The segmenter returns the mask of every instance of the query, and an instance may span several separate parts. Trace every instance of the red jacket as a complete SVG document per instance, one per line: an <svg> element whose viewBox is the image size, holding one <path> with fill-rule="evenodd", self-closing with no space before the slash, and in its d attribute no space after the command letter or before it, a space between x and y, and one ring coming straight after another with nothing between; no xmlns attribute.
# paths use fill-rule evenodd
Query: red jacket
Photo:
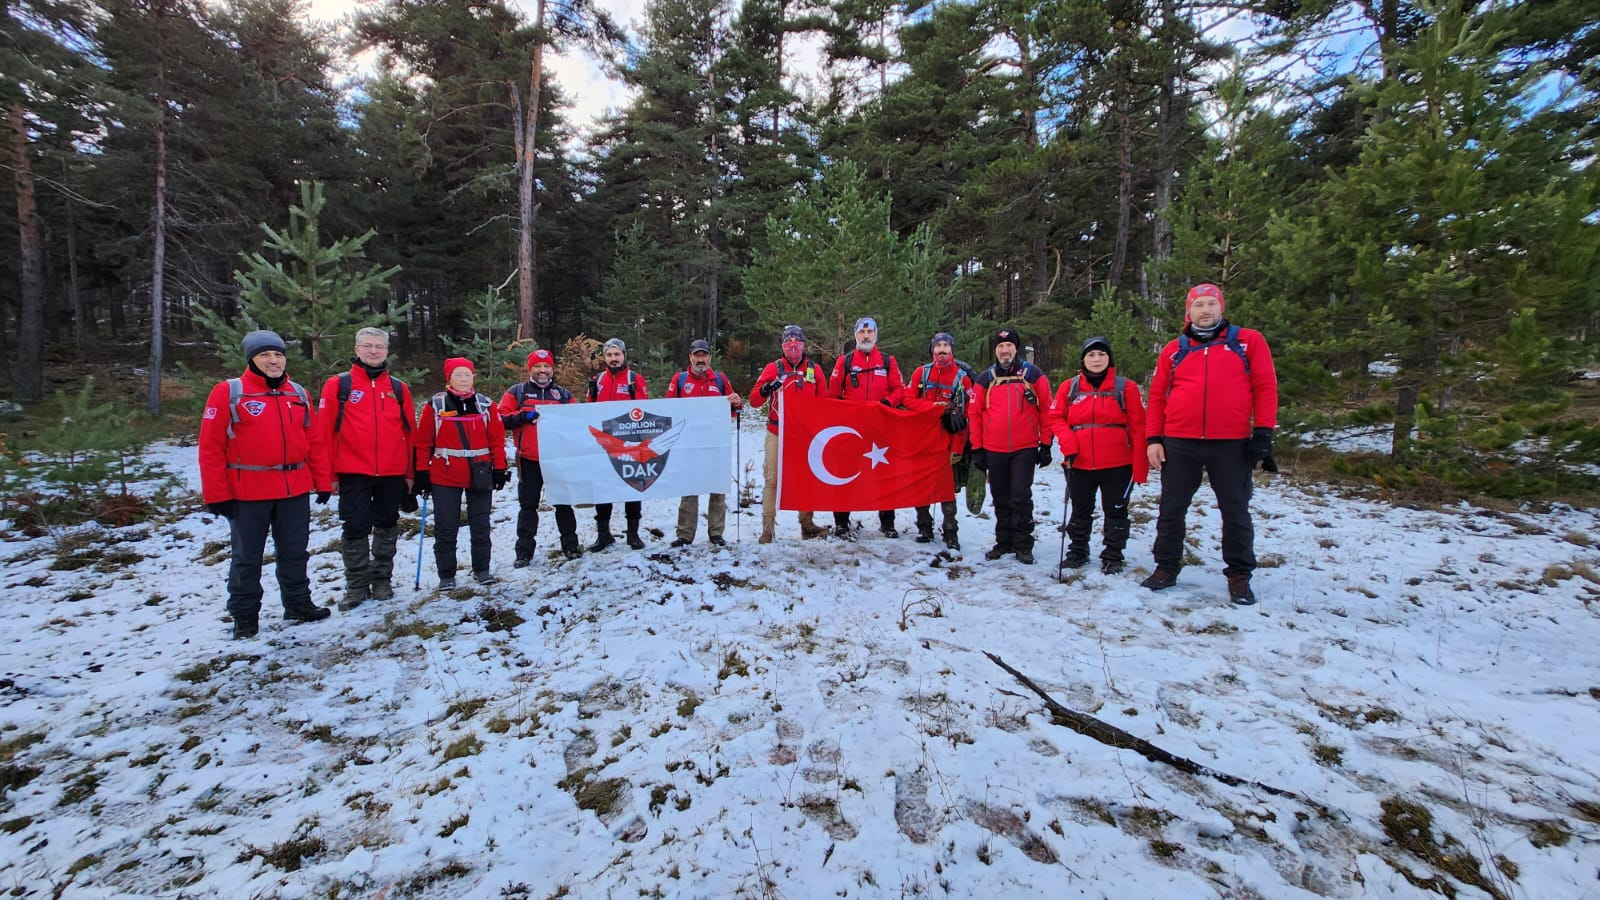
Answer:
<svg viewBox="0 0 1600 900"><path fill-rule="evenodd" d="M327 455L308 396L303 401L293 382L286 381L278 391L269 390L264 377L248 370L240 377L241 397L230 412L230 389L227 381L217 384L208 395L199 433L198 450L204 503L210 504L233 500L251 501L283 499L332 488Z"/></svg>
<svg viewBox="0 0 1600 900"><path fill-rule="evenodd" d="M767 364L751 390L753 397L760 398L762 387L773 382L781 382L780 391L789 390L821 396L829 394L828 379L819 365L806 357L802 357L798 365L792 365L785 359L781 357ZM768 413L767 430L775 435L778 430L778 394L774 393L765 403Z"/></svg>
<svg viewBox="0 0 1600 900"><path fill-rule="evenodd" d="M1044 424L1044 406L1051 396L1047 378L1042 370L1030 363L1015 361L1009 369L1001 369L998 364L992 365L976 376L971 406L968 411L972 447L999 453L1009 453L1050 443L1052 435Z"/></svg>
<svg viewBox="0 0 1600 900"><path fill-rule="evenodd" d="M1125 380L1120 405L1116 396L1116 374L1113 366L1106 370L1100 388L1096 389L1082 374L1073 377L1059 387L1046 415L1047 423L1055 435L1062 458L1074 457L1071 468L1090 470L1132 465L1134 483L1146 483L1148 475L1148 459L1145 449L1145 411L1139 388L1132 380ZM1078 395L1068 402L1075 383L1078 388Z"/></svg>
<svg viewBox="0 0 1600 900"><path fill-rule="evenodd" d="M640 400L648 398L647 383L643 376L635 372L629 367L625 367L619 375L614 375L609 369L590 378L587 398L589 402L617 400Z"/></svg>
<svg viewBox="0 0 1600 900"><path fill-rule="evenodd" d="M671 378L665 394L666 398L731 396L734 392L729 379L723 374L709 368L704 376L698 376L690 370L682 370ZM730 400L730 415L736 418L738 414Z"/></svg>
<svg viewBox="0 0 1600 900"><path fill-rule="evenodd" d="M352 387L341 412L338 397L341 376L330 377L324 384L318 405L317 426L329 451L333 473L381 476L411 476L410 430L406 426L414 420L414 408L409 386L391 379L387 372L372 379L362 365L356 363L348 374Z"/></svg>
<svg viewBox="0 0 1600 900"><path fill-rule="evenodd" d="M865 401L889 400L890 404L898 406L904 398L904 381L895 358L882 353L881 349L875 346L871 353L863 354L858 349L852 349L836 361L830 381L830 395L839 399Z"/></svg>
<svg viewBox="0 0 1600 900"><path fill-rule="evenodd" d="M552 380L542 388L530 380L515 386L507 391L496 408L503 425L513 433L519 457L538 461L537 422L527 423L520 413L547 404L563 404L575 402L572 393Z"/></svg>
<svg viewBox="0 0 1600 900"><path fill-rule="evenodd" d="M1275 428L1278 402L1277 381L1269 347L1258 331L1240 328L1237 340L1244 353L1244 358L1226 345L1227 324L1225 320L1215 339L1205 343L1195 342L1175 370L1172 360L1179 350L1179 340L1169 342L1158 357L1150 390L1147 424L1147 436L1199 439L1238 439L1251 437L1253 427Z"/></svg>
<svg viewBox="0 0 1600 900"><path fill-rule="evenodd" d="M910 383L906 387L905 408L912 410L923 410L935 407L943 408L948 406L952 398L959 392L965 395L964 400L970 408L972 396L972 382L963 369L952 361L948 366L941 367L929 362L913 370ZM948 438L949 451L953 454L960 454L967 444L969 429L964 429L956 434L950 434L940 426L938 433Z"/></svg>
<svg viewBox="0 0 1600 900"><path fill-rule="evenodd" d="M497 472L507 468L504 426L492 402L483 394L475 394L476 406L483 411L464 415L459 414L459 399L446 392L441 392L422 408L421 418L413 434L416 471L428 471L432 485L463 488L470 487L470 461L488 457ZM472 457L445 454L438 451L464 451L488 451ZM442 399L445 410L443 416L436 416L435 404ZM464 429L466 441L461 440Z"/></svg>

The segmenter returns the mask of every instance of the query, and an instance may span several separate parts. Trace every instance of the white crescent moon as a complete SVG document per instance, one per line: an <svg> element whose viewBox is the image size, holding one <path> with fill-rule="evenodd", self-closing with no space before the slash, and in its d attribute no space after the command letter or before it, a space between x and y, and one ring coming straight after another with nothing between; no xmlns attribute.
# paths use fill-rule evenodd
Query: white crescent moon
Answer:
<svg viewBox="0 0 1600 900"><path fill-rule="evenodd" d="M843 426L831 426L820 431L811 442L808 451L808 460L812 473L819 481L834 486L846 485L859 476L859 472L846 478L841 478L828 471L823 461L823 454L828 442L841 434L850 434L859 438L860 434L855 429Z"/></svg>

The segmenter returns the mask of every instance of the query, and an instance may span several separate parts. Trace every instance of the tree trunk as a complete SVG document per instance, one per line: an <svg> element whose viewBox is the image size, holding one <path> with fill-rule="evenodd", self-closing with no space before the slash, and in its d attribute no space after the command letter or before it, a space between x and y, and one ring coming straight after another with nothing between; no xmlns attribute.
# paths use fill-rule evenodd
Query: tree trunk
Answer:
<svg viewBox="0 0 1600 900"><path fill-rule="evenodd" d="M159 416L161 409L161 373L163 358L164 279L166 223L165 209L167 186L165 119L164 108L164 64L158 52L157 75L157 118L155 128L156 140L154 218L154 241L151 298L151 344L148 370L149 380L146 410L151 417Z"/></svg>
<svg viewBox="0 0 1600 900"><path fill-rule="evenodd" d="M32 172L26 119L21 103L12 103L6 108L13 159L13 174L18 222L20 283L18 317L18 344L13 395L17 401L29 402L41 400L43 392L42 361L43 291L42 254L36 205L35 181Z"/></svg>
<svg viewBox="0 0 1600 900"><path fill-rule="evenodd" d="M1179 49L1169 45L1165 50L1170 54L1163 69L1159 92L1151 258L1143 269L1147 274L1152 264L1158 266L1171 258L1173 241L1172 230L1168 215L1171 204L1182 118L1179 114L1180 101L1178 88L1179 70L1176 55ZM1170 301L1158 288L1152 287L1149 277L1141 277L1140 288L1142 296L1164 310L1170 310ZM1162 26L1170 35L1175 31L1174 24L1177 16L1175 0L1161 0Z"/></svg>
<svg viewBox="0 0 1600 900"><path fill-rule="evenodd" d="M77 255L75 220L72 210L72 201L68 198L64 204L66 230L65 235L68 266L68 282L69 306L72 312L75 351L81 360L84 356L87 347L89 330L88 313L81 287ZM63 165L63 184L67 179L66 165Z"/></svg>
<svg viewBox="0 0 1600 900"><path fill-rule="evenodd" d="M1108 280L1113 289L1119 284L1126 262L1129 239L1128 233L1131 226L1132 180L1131 146L1132 136L1131 116L1128 107L1128 98L1125 93L1120 93L1117 101L1118 159L1117 221ZM1131 90L1130 86L1123 90Z"/></svg>
<svg viewBox="0 0 1600 900"><path fill-rule="evenodd" d="M518 278L519 338L530 339L535 336L535 312L537 296L535 248L533 234L537 209L534 203L534 168L542 79L542 61L544 42L543 27L546 7L545 0L539 0L536 9L534 46L530 66L529 88L522 120L516 123L519 173L518 223Z"/></svg>

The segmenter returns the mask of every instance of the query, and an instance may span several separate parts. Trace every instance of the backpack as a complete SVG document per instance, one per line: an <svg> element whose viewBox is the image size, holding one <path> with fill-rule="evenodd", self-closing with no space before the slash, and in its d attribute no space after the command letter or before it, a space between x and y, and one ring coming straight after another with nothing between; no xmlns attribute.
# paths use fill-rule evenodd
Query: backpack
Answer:
<svg viewBox="0 0 1600 900"><path fill-rule="evenodd" d="M1239 341L1240 326L1230 324L1224 335L1223 346L1238 356L1243 363L1246 376L1250 375L1250 363L1245 349ZM1178 338L1178 348L1172 358L1169 371L1174 371L1183 360L1196 345L1187 334L1181 334ZM1168 394L1172 389L1172 385L1169 379L1168 388Z"/></svg>
<svg viewBox="0 0 1600 900"><path fill-rule="evenodd" d="M1124 393L1128 382L1124 376L1118 375L1114 378L1113 392L1119 408L1125 415L1127 411ZM1070 406L1082 392L1080 390L1080 376L1073 376L1070 382L1068 397L1068 405ZM1103 389L1087 392L1091 395L1103 395L1108 392Z"/></svg>
<svg viewBox="0 0 1600 900"><path fill-rule="evenodd" d="M951 396L940 417L941 427L950 434L959 434L967 429L969 425L966 409L966 392L961 386L961 380L968 375L967 371L958 365L958 374L954 383L948 385L930 380L932 364L924 364L918 369L918 396L931 385L942 390L950 390Z"/></svg>
<svg viewBox="0 0 1600 900"><path fill-rule="evenodd" d="M345 406L352 391L353 377L349 371L339 375L337 394L338 410L333 428L335 434L340 432L345 412ZM395 396L404 433L409 435L412 429L412 423L409 410L401 399L405 384L391 375L387 375Z"/></svg>
<svg viewBox="0 0 1600 900"><path fill-rule="evenodd" d="M985 373L990 375L989 385L986 389L985 402L987 409L992 403L992 391L995 386L1007 383L1017 382L1023 384L1024 396L1026 401L1039 408L1039 401L1037 395L1032 389L1028 376L1031 370L1038 371L1029 363L1025 362L1019 367L1017 375L1001 376L996 374L996 367L992 363Z"/></svg>
<svg viewBox="0 0 1600 900"><path fill-rule="evenodd" d="M714 378L713 383L726 395L732 392L730 383L723 373L713 371ZM678 396L682 397L688 381L688 374L686 370L678 373L674 378Z"/></svg>
<svg viewBox="0 0 1600 900"><path fill-rule="evenodd" d="M523 381L513 385L509 390L520 409L524 402L529 382ZM571 394L558 384L552 382L551 387L556 388L555 402L562 403L570 402Z"/></svg>
<svg viewBox="0 0 1600 900"><path fill-rule="evenodd" d="M849 375L851 388L859 387L859 374L864 373L881 374L888 378L890 357L879 349L880 361L879 365L862 367L854 364L856 355L859 351L851 349L848 359L850 363L845 374ZM870 360L870 354L867 355Z"/></svg>
<svg viewBox="0 0 1600 900"><path fill-rule="evenodd" d="M435 446L437 446L437 436L446 417L443 414L445 410L445 392L438 392L431 398L430 403L434 411L435 439ZM481 393L475 393L474 397L475 403L481 412L477 414L483 418L486 429L489 422L489 418L494 408L493 402L485 395ZM460 417L447 417L453 420Z"/></svg>
<svg viewBox="0 0 1600 900"><path fill-rule="evenodd" d="M597 399L599 390L599 380L607 373L603 372L590 378L588 383L587 400L594 403ZM633 395L631 399L637 400L641 399L638 394L641 377L630 366L628 384Z"/></svg>
<svg viewBox="0 0 1600 900"><path fill-rule="evenodd" d="M246 393L243 389L242 378L228 378L230 420L226 433L230 441L236 437L234 427L240 421L237 410L238 402L247 397L281 396L285 391L280 390ZM286 385L300 400L305 410L303 427L311 428L311 414L308 394L302 386L292 381L285 381Z"/></svg>

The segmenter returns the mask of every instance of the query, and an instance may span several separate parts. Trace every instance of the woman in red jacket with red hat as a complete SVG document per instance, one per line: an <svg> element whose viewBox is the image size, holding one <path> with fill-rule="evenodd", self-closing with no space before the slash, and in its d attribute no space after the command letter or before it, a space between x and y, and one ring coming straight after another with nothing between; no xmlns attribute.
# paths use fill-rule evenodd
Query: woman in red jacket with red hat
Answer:
<svg viewBox="0 0 1600 900"><path fill-rule="evenodd" d="M1084 342L1080 354L1080 372L1059 387L1047 415L1047 422L1056 437L1062 455L1071 510L1066 530L1070 544L1062 561L1063 568L1081 568L1087 565L1097 492L1104 510L1102 572L1109 575L1124 570L1124 552L1130 529L1128 506L1133 484L1147 481L1148 463L1145 452L1145 411L1138 385L1116 374L1108 338L1096 336Z"/></svg>
<svg viewBox="0 0 1600 900"><path fill-rule="evenodd" d="M422 411L420 422L412 435L415 454L415 491L430 490L434 502L435 556L441 590L456 587L456 544L462 500L467 506L473 576L479 584L492 584L497 580L491 570L490 514L493 490L509 482L504 426L492 400L474 390L475 366L466 358L450 358L444 362L447 389L434 395Z"/></svg>

